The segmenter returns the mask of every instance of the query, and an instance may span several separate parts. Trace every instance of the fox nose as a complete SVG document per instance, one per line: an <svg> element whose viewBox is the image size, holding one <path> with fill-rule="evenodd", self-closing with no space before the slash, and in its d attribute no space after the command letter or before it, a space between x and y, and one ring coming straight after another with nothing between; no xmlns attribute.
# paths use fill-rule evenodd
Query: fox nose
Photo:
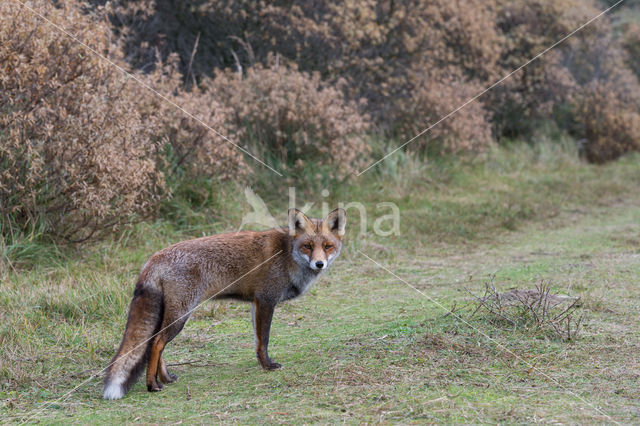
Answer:
<svg viewBox="0 0 640 426"><path fill-rule="evenodd" d="M321 269L324 268L325 263L322 261L317 261L315 264L317 268Z"/></svg>

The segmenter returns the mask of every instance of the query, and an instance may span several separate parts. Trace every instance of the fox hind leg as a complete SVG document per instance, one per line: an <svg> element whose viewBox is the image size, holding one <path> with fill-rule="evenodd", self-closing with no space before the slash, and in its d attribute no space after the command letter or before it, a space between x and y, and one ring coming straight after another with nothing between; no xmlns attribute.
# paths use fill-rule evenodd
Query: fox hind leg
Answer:
<svg viewBox="0 0 640 426"><path fill-rule="evenodd" d="M148 391L155 392L162 390L162 383L168 384L177 381L177 376L169 372L162 356L165 346L178 335L184 326L189 316L177 319L173 316L164 316L161 330L156 337L152 345L150 358L147 370L146 382Z"/></svg>
<svg viewBox="0 0 640 426"><path fill-rule="evenodd" d="M161 331L154 339L152 346L150 358L147 368L146 382L148 391L155 392L162 390L162 384L157 381L158 368L161 358L162 352L166 344L166 335Z"/></svg>
<svg viewBox="0 0 640 426"><path fill-rule="evenodd" d="M167 366L161 353L159 360L158 369L158 375L161 382L165 384L176 382L178 379L177 375L173 374L168 371Z"/></svg>

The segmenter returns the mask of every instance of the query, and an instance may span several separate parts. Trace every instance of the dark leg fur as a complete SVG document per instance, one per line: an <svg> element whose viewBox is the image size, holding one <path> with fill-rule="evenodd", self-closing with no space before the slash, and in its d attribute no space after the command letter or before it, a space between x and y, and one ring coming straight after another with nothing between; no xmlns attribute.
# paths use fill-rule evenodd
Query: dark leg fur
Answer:
<svg viewBox="0 0 640 426"><path fill-rule="evenodd" d="M170 373L167 368L166 364L161 353L158 366L158 375L161 382L165 384L176 382L178 378L175 374Z"/></svg>
<svg viewBox="0 0 640 426"><path fill-rule="evenodd" d="M270 303L256 298L253 303L254 326L256 341L256 354L260 365L267 370L273 370L281 368L281 364L272 361L268 355L268 348L270 328L275 307L275 303Z"/></svg>

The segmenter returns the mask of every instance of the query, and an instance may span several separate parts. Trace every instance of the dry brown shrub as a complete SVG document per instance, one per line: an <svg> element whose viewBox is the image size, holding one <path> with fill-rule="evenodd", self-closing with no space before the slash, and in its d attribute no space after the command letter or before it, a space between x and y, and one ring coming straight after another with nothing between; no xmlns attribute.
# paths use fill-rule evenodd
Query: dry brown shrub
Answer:
<svg viewBox="0 0 640 426"><path fill-rule="evenodd" d="M627 66L633 63L626 51L633 52L633 31L629 32L623 43L612 36L613 32L610 22L605 17L591 24L505 82L491 96L497 112L495 118L499 134L516 137L529 133L542 120L555 121L561 129L571 132L582 141L586 158L593 162L609 161L623 154L640 148L640 134L638 125L640 85ZM600 11L593 2L573 0L556 1L552 0L502 0L498 9L499 25L507 37L507 45L502 62L505 68L516 68L580 26Z"/></svg>
<svg viewBox="0 0 640 426"><path fill-rule="evenodd" d="M378 10L378 29L371 25L372 33L361 35L355 49L364 48L376 53L371 64L358 65L355 50L350 68L367 67L359 72L370 86L359 84L366 91L376 92L368 95L372 103L372 114L382 120L383 125L391 128L394 133L403 138L411 137L459 107L482 89L482 82L496 74L498 70L496 66L502 41L495 25L495 13L490 2L468 1L454 2L435 0L423 0L386 4L388 9ZM490 116L481 100L476 100L439 124L412 144L416 147L445 152L480 151L488 146L491 139ZM344 19L343 28L351 28L358 24L356 20ZM388 21L379 19L389 13ZM361 11L365 6L359 3L358 7Z"/></svg>
<svg viewBox="0 0 640 426"><path fill-rule="evenodd" d="M410 137L419 133L440 120L448 114L457 109L482 89L481 85L470 83L461 77L457 78L451 75L439 76L427 72L423 73L417 72L411 75L413 91L409 97L399 105L399 117L397 125L401 126L403 135ZM449 118L442 121L431 129L422 137L412 142L412 148L428 149L429 151L438 153L475 152L483 151L491 142L491 130L487 112L481 102L472 102Z"/></svg>
<svg viewBox="0 0 640 426"><path fill-rule="evenodd" d="M627 53L627 65L631 68L638 78L640 78L640 23L629 23L625 28L622 43Z"/></svg>
<svg viewBox="0 0 640 426"><path fill-rule="evenodd" d="M381 128L400 138L409 138L458 107L480 89L479 82L495 74L501 39L494 24L495 16L491 2L468 0L457 2L434 0L385 1L379 2L346 0L331 2L327 5L324 18L329 25L316 24L314 34L308 34L310 26L305 25L307 33L299 30L305 37L298 42L299 48L308 40L314 47L313 52L321 57L317 60L329 80L344 77L348 83L345 87L348 95L367 98L367 111ZM450 152L482 150L490 141L490 117L481 101L476 101L417 140L412 146ZM307 10L307 16L317 16Z"/></svg>
<svg viewBox="0 0 640 426"><path fill-rule="evenodd" d="M630 69L625 66L627 57L618 40L612 37L608 28L602 27L588 32L571 43L572 55L565 62L577 84L577 88L569 100L573 109L573 118L577 125L575 131L576 135L584 139L583 144L584 152L589 161L599 163L615 159L628 152L640 150L640 82Z"/></svg>
<svg viewBox="0 0 640 426"><path fill-rule="evenodd" d="M155 123L142 120L135 107L135 100L123 95L131 90L131 84L116 70L95 57L74 41L63 36L16 3L4 2L0 6L0 54L2 65L0 72L0 164L0 197L3 216L11 216L20 224L44 224L48 232L70 240L84 239L101 229L119 223L133 215L146 215L152 210L163 189L163 176L157 169L154 156L155 148L144 132ZM108 29L84 17L72 1L60 1L56 6L36 6L37 10L99 50L110 54Z"/></svg>
<svg viewBox="0 0 640 426"><path fill-rule="evenodd" d="M7 219L24 230L31 226L57 238L72 241L85 240L103 229L154 213L161 198L169 194L165 181L165 171L188 170L189 176L200 175L224 179L243 174L246 167L241 154L230 144L151 92L52 27L16 3L3 2L0 7L0 209L5 225L2 230L3 236L10 232ZM223 134L231 133L229 110L198 90L184 91L175 65L170 58L150 75L137 77ZM76 1L68 1L32 6L52 21L116 62L123 60L120 52L111 42L111 30L105 22L81 11ZM171 146L173 156L167 169L165 146Z"/></svg>
<svg viewBox="0 0 640 426"><path fill-rule="evenodd" d="M246 71L257 64L270 68L269 57L274 53L303 72L319 72L323 83L341 90L349 100L367 99L365 110L380 131L403 140L416 134L510 71L515 69L580 26L602 9L602 4L592 0L458 0L389 0L271 1L205 0L195 3L176 0L114 2L110 17L131 64L148 72L173 53L180 55L179 67L188 85L223 68ZM594 80L615 80L604 75L598 39L608 39L608 50L620 53L624 46L628 53L625 66L635 67L637 38L630 23L625 30L624 43L611 39L612 26L605 15L434 128L411 146L442 151L477 151L486 146L490 128L494 137L533 138L542 123L554 122L562 131L575 130L569 110L576 94ZM595 58L595 66L579 57ZM576 133L576 138L585 138L585 133ZM587 54L576 54L577 49L583 49ZM198 39L196 55L191 56Z"/></svg>
<svg viewBox="0 0 640 426"><path fill-rule="evenodd" d="M543 282L536 284L535 289L514 289L500 293L492 283L486 283L483 295L477 295L466 289L473 298L471 318L482 312L488 320L497 324L507 324L513 331L518 330L535 334L548 334L567 341L575 340L581 331L585 315L579 312L580 298L566 295L552 293L550 283Z"/></svg>
<svg viewBox="0 0 640 426"><path fill-rule="evenodd" d="M205 0L195 3L176 0L116 1L103 8L100 1L65 1L34 3L38 11L119 63L128 63L146 73L135 75L234 142L297 172L315 164L338 175L358 168L370 150L364 138L374 122L379 130L397 138L409 138L459 106L501 76L518 67L599 12L594 1L570 0L403 0L261 1ZM242 154L229 142L131 80L16 4L2 1L0 15L0 214L12 217L18 225L45 224L48 232L70 239L82 239L108 226L152 213L161 197L167 194L166 175L227 179L245 175L249 169ZM552 121L584 141L588 160L607 161L639 147L640 85L628 68L638 73L639 27L628 23L620 40L614 37L610 23L605 16L431 130L411 146L442 152L479 151L489 145L492 136L522 137L531 133L542 120Z"/></svg>
<svg viewBox="0 0 640 426"><path fill-rule="evenodd" d="M489 93L489 102L495 111L494 122L498 136L519 137L531 135L541 120L554 120L554 108L566 102L576 88L576 83L565 62L571 51L570 43L565 43L535 60L506 80ZM499 0L497 10L497 25L505 36L505 42L499 63L504 74L516 69L549 47L597 13L597 9L591 3L574 0ZM570 41L582 37L582 32L575 35ZM601 25L599 21L592 26Z"/></svg>
<svg viewBox="0 0 640 426"><path fill-rule="evenodd" d="M229 70L219 73L215 78L204 80L203 85L223 103L232 109L235 127L239 130L239 139L252 141L252 145L262 148L264 156L275 156L283 166L292 167L292 171L298 171L307 166L309 162L334 168L333 177L337 177L358 167L369 149L363 138L369 126L367 118L359 113L357 104L345 100L342 92L333 87L322 84L318 73L311 74L298 71L295 66L280 64L274 59L270 68L258 64L242 74Z"/></svg>
<svg viewBox="0 0 640 426"><path fill-rule="evenodd" d="M187 92L183 86L178 68L176 55L172 55L164 61L158 61L156 69L144 78L149 85L166 96L174 103L197 118L196 120L174 105L157 96L149 96L144 88L138 87L137 91L146 102L139 104L138 109L144 118L160 121L153 130L153 134L160 140L163 146L169 145L172 151L167 168L168 172L173 174L180 170L185 171L187 178L202 177L223 180L244 178L249 170L241 151L236 147L240 142L237 129L233 121L233 109L221 104L216 93L206 92L196 86Z"/></svg>
<svg viewBox="0 0 640 426"><path fill-rule="evenodd" d="M633 151L640 151L640 91L636 80L625 86L620 82L604 81L594 81L586 87L577 97L576 106L576 115L585 138L584 151L588 161L600 163L615 159L626 153Z"/></svg>
<svg viewBox="0 0 640 426"><path fill-rule="evenodd" d="M126 2L114 8L112 17L132 64L148 70L153 64L153 50L157 47L163 58L174 52L178 53L183 74L203 76L215 69L247 70L257 64L271 69L270 54L276 53L305 72L319 72L324 83L343 91L350 100L367 99L365 111L381 129L401 137L412 136L413 131L452 109L451 97L458 101L471 92L479 82L495 74L502 43L495 21L494 1L467 0L452 2L444 0L366 1L351 0L275 2L268 1L242 2L235 0L207 0L190 7L176 0L156 0L149 2ZM454 151L478 148L485 143L489 116L482 105L475 105L458 114L428 141L446 142L441 147ZM192 70L189 66L196 38L199 42Z"/></svg>

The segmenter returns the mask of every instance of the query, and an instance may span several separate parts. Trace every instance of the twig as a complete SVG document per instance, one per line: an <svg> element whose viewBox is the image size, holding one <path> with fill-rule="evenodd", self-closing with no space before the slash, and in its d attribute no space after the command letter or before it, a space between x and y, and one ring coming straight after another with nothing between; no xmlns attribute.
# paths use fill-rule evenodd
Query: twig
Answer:
<svg viewBox="0 0 640 426"><path fill-rule="evenodd" d="M200 32L198 32L191 54L188 66L187 73L185 80L186 83L188 84L190 76L192 78L194 87L196 84L195 76L192 73L192 67L194 59L199 42L200 36Z"/></svg>
<svg viewBox="0 0 640 426"><path fill-rule="evenodd" d="M199 360L188 361L177 363L168 363L167 366L176 366L187 365L208 366L216 366L219 364L211 363L207 363L203 362L206 361L201 359Z"/></svg>

